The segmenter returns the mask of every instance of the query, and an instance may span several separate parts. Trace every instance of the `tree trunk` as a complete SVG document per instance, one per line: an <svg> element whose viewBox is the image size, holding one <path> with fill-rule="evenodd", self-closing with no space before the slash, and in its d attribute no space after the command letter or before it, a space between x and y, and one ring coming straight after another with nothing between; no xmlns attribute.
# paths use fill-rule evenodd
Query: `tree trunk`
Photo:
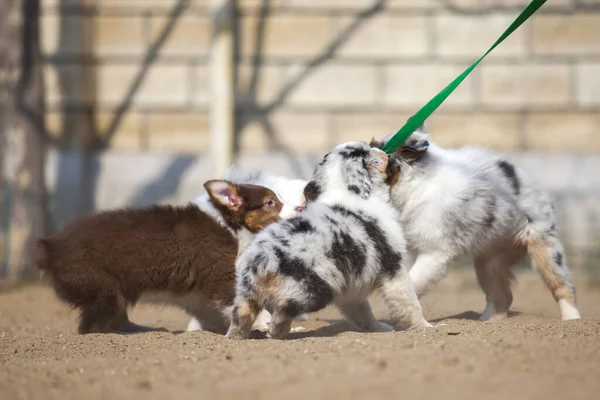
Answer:
<svg viewBox="0 0 600 400"><path fill-rule="evenodd" d="M40 0L1 0L0 5L0 172L0 255L2 259L2 268L0 276L14 280L37 276L35 265L35 243L37 238L46 234L47 228L47 198L44 170L47 138L44 122L44 92L43 87L39 29L40 17Z"/></svg>

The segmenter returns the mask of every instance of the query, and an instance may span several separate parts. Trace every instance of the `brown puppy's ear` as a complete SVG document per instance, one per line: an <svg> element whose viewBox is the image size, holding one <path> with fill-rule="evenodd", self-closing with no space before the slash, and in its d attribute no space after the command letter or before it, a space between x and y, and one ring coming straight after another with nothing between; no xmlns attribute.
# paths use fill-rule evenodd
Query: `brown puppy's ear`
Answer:
<svg viewBox="0 0 600 400"><path fill-rule="evenodd" d="M210 180L205 183L204 186L212 202L225 207L234 212L238 212L243 202L243 200L239 194L237 186L231 182L224 180Z"/></svg>

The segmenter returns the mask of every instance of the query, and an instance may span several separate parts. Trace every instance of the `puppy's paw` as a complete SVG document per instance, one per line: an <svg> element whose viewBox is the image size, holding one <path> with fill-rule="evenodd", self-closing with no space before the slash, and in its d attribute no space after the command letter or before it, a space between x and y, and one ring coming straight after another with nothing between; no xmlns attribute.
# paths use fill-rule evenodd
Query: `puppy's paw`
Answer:
<svg viewBox="0 0 600 400"><path fill-rule="evenodd" d="M485 313L480 316L479 321L488 323L489 321L490 323L500 321L505 319L509 317L508 316L507 313L501 313L487 314L484 312Z"/></svg>
<svg viewBox="0 0 600 400"><path fill-rule="evenodd" d="M498 312L492 302L487 303L485 308L478 321L485 322L490 322L502 320L508 317L508 312Z"/></svg>
<svg viewBox="0 0 600 400"><path fill-rule="evenodd" d="M231 330L227 332L226 337L226 338L234 340L241 340L246 339L246 334L245 336L242 332L235 330L237 331L231 331Z"/></svg>
<svg viewBox="0 0 600 400"><path fill-rule="evenodd" d="M269 331L268 333L267 331L266 337L269 339L282 340L286 338L288 336L289 332L280 332L274 333Z"/></svg>
<svg viewBox="0 0 600 400"><path fill-rule="evenodd" d="M426 320L422 318L422 320L410 323L411 324L402 324L396 325L396 330L412 330L424 328L433 328L434 326Z"/></svg>
<svg viewBox="0 0 600 400"><path fill-rule="evenodd" d="M260 324L255 324L253 327L254 330L259 330L257 331L265 332L269 330L269 324L267 323L258 323Z"/></svg>
<svg viewBox="0 0 600 400"><path fill-rule="evenodd" d="M189 322L186 330L189 332L198 331L202 331L203 329L198 319L194 318L191 318Z"/></svg>
<svg viewBox="0 0 600 400"><path fill-rule="evenodd" d="M374 328L373 331L376 332L391 332L395 330L395 328L387 323L381 322L378 321L376 325L372 328Z"/></svg>
<svg viewBox="0 0 600 400"><path fill-rule="evenodd" d="M307 331L307 329L301 326L299 326L291 328L291 332L293 333L298 332L303 332Z"/></svg>
<svg viewBox="0 0 600 400"><path fill-rule="evenodd" d="M271 320L271 315L266 310L262 310L257 317L253 325L253 329L258 330L264 332L268 331Z"/></svg>

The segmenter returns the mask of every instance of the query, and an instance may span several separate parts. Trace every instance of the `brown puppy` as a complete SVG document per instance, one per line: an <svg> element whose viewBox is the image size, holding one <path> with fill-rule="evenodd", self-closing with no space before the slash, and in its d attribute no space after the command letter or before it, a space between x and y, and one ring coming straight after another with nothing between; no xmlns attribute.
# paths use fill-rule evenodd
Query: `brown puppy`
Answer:
<svg viewBox="0 0 600 400"><path fill-rule="evenodd" d="M126 209L104 212L78 218L54 236L39 240L37 252L38 267L49 275L58 297L81 311L79 333L121 332L125 333L152 330L129 322L126 308L135 304L144 292L161 292L176 296L189 296L194 299L196 311L200 300L208 313L228 314L234 297L235 275L234 265L238 250L237 237L243 233L249 234L257 232L270 223L278 220L282 203L272 191L261 186L236 184L221 179L204 183L214 208L204 211L192 204L185 206L154 206L143 209ZM226 330L228 316L224 320L218 330Z"/></svg>

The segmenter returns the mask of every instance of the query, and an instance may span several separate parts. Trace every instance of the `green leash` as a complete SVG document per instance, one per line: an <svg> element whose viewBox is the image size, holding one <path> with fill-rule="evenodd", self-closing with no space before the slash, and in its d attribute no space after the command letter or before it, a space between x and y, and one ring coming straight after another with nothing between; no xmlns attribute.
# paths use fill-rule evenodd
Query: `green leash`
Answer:
<svg viewBox="0 0 600 400"><path fill-rule="evenodd" d="M407 138L424 123L427 119L447 98L486 56L501 43L538 10L547 0L532 0L494 44L489 48L485 54L476 61L425 105L411 117L401 129L396 132L394 136L390 139L382 149L388 154L392 154L397 148L404 144Z"/></svg>

